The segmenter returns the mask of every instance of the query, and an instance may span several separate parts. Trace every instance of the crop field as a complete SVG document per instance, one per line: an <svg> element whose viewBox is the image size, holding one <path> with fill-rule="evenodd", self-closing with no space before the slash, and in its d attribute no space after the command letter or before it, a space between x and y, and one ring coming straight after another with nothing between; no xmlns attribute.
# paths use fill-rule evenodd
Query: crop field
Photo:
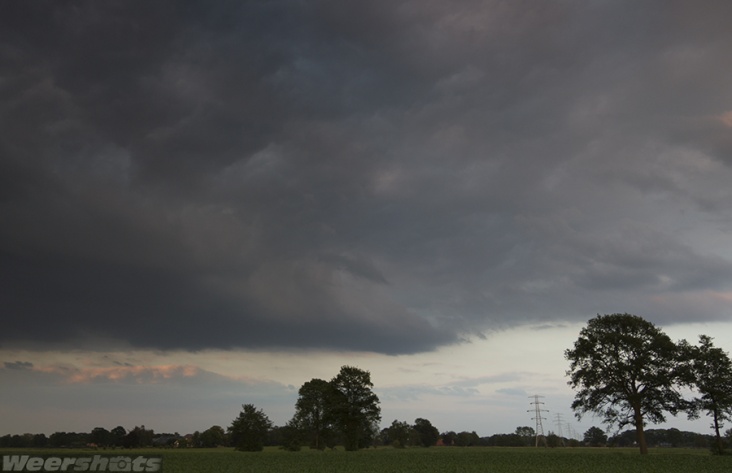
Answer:
<svg viewBox="0 0 732 473"><path fill-rule="evenodd" d="M646 456L641 456L636 449L578 448L544 449L524 448L476 447L461 448L457 447L443 448L424 448L403 449L383 448L349 452L340 450L287 452L276 448L269 448L257 453L239 452L229 448L176 450L145 449L116 451L96 451L92 453L131 455L159 455L163 457L163 472L170 473L230 473L411 473L466 473L477 472L500 473L650 473L698 472L711 473L732 471L732 456L713 456L707 450L669 449L656 449ZM91 455L90 450L25 450L29 454ZM0 450L0 454L10 453Z"/></svg>

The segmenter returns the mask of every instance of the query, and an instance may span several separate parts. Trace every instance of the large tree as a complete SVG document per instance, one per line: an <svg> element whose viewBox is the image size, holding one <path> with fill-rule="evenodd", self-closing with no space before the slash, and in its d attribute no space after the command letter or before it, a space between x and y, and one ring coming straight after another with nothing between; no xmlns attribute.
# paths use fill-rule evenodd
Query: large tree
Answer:
<svg viewBox="0 0 732 473"><path fill-rule="evenodd" d="M588 412L599 414L607 424L616 424L621 428L630 424L636 428L636 438L642 455L648 452L644 431L646 421L657 423L665 421L665 412L675 414L684 407L683 401L676 387L679 375L678 348L667 335L653 324L638 316L629 314L597 315L582 330L573 348L565 351L565 357L571 363L567 374L570 378L569 384L577 391L572 407L579 417Z"/></svg>
<svg viewBox="0 0 732 473"><path fill-rule="evenodd" d="M332 407L336 395L335 388L325 380L315 378L303 384L299 391L299 397L296 403L296 411L291 426L304 434L307 438L311 448L323 450L326 446L332 446L334 435L334 415Z"/></svg>
<svg viewBox="0 0 732 473"><path fill-rule="evenodd" d="M263 450L265 441L268 433L272 427L272 423L262 410L258 409L253 404L243 404L243 409L228 429L232 444L239 450L244 451L259 451Z"/></svg>
<svg viewBox="0 0 732 473"><path fill-rule="evenodd" d="M344 436L344 442L346 450L355 450L370 443L376 434L375 427L381 418L380 412L379 399L372 389L373 385L371 381L369 372L350 366L343 366L337 376L332 379L330 383L334 390L334 394L332 406L334 418Z"/></svg>
<svg viewBox="0 0 732 473"><path fill-rule="evenodd" d="M699 335L699 346L692 346L684 341L681 345L685 369L685 382L697 391L699 395L692 402L690 408L690 417L697 417L699 411L704 411L713 418L712 427L715 433L716 441L713 449L715 453L723 454L723 442L719 431L723 426L723 421L730 420L732 413L732 362L726 353L720 348L714 347L710 336Z"/></svg>

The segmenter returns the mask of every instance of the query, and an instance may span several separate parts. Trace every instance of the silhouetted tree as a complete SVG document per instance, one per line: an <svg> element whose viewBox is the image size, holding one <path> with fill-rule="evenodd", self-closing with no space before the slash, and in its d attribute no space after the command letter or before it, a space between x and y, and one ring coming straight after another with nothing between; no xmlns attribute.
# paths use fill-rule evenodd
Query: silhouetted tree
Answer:
<svg viewBox="0 0 732 473"><path fill-rule="evenodd" d="M627 314L600 315L590 320L571 349L565 350L565 358L570 361L569 384L578 391L572 406L579 417L588 412L598 413L605 422L623 427L629 423L635 427L640 453L646 454L648 449L644 433L644 427L646 420L656 423L665 421L664 411L675 414L684 407L684 402L676 388L679 377L679 364L677 360L677 347L666 334L651 323L638 316Z"/></svg>
<svg viewBox="0 0 732 473"><path fill-rule="evenodd" d="M299 397L296 403L296 412L289 426L301 431L308 440L311 448L322 450L327 446L332 446L335 435L335 424L334 404L338 394L332 384L321 379L313 379L303 384L299 391Z"/></svg>
<svg viewBox="0 0 732 473"><path fill-rule="evenodd" d="M221 426L215 425L206 430L199 435L198 441L201 447L206 448L211 448L226 445L226 433Z"/></svg>
<svg viewBox="0 0 732 473"><path fill-rule="evenodd" d="M373 384L370 378L370 373L355 367L343 366L338 375L329 382L335 390L333 399L332 408L334 419L343 435L346 450L352 450L371 445L378 432L377 422L381 419L379 401L378 397L372 390Z"/></svg>
<svg viewBox="0 0 732 473"><path fill-rule="evenodd" d="M711 337L704 335L699 335L699 346L693 346L684 340L681 344L682 358L684 362L685 371L684 381L695 389L700 395L691 402L689 410L689 418L697 418L699 411L703 411L713 418L711 427L715 433L715 441L712 451L717 454L723 454L724 444L720 431L723 426L723 421L729 421L732 415L732 362L725 351L713 346Z"/></svg>
<svg viewBox="0 0 732 473"><path fill-rule="evenodd" d="M100 427L95 427L91 432L89 436L89 442L104 447L108 446L113 445L114 441L113 435L107 429Z"/></svg>
<svg viewBox="0 0 732 473"><path fill-rule="evenodd" d="M285 426L277 428L279 439L279 445L284 449L290 451L300 451L303 443L303 430L296 425L292 419Z"/></svg>
<svg viewBox="0 0 732 473"><path fill-rule="evenodd" d="M48 439L46 435L42 433L40 434L34 434L32 442L32 446L36 448L45 448L48 444Z"/></svg>
<svg viewBox="0 0 732 473"><path fill-rule="evenodd" d="M422 446L427 447L434 446L440 437L438 429L433 426L429 420L421 418L416 418L413 429L419 434L419 441Z"/></svg>
<svg viewBox="0 0 732 473"><path fill-rule="evenodd" d="M551 448L554 448L559 447L563 445L563 439L559 436L558 435L553 433L554 432L549 432L547 436L546 435L547 446Z"/></svg>
<svg viewBox="0 0 732 473"><path fill-rule="evenodd" d="M127 433L125 428L121 426L117 426L111 430L112 437L114 446L123 446L124 440Z"/></svg>
<svg viewBox="0 0 732 473"><path fill-rule="evenodd" d="M584 433L584 443L589 446L597 447L600 446L604 446L607 442L607 436L605 432L601 429L597 427L593 426Z"/></svg>
<svg viewBox="0 0 732 473"><path fill-rule="evenodd" d="M529 426L521 426L516 428L515 434L521 437L524 441L527 446L532 446L535 442L536 436L535 429Z"/></svg>
<svg viewBox="0 0 732 473"><path fill-rule="evenodd" d="M141 426L137 426L128 432L123 441L123 446L126 448L136 448L152 446L153 442L154 432L152 429L145 429L144 425Z"/></svg>
<svg viewBox="0 0 732 473"><path fill-rule="evenodd" d="M390 445L396 448L404 448L410 444L410 435L412 428L407 422L394 420L389 428L387 429L388 441Z"/></svg>
<svg viewBox="0 0 732 473"><path fill-rule="evenodd" d="M456 432L452 431L447 431L449 432L444 432L440 434L440 437L444 446L452 446L456 444L457 436Z"/></svg>
<svg viewBox="0 0 732 473"><path fill-rule="evenodd" d="M253 404L243 404L242 411L229 428L229 434L233 445L240 451L261 451L264 447L268 432L272 427L272 423L262 410L257 409Z"/></svg>
<svg viewBox="0 0 732 473"><path fill-rule="evenodd" d="M475 431L471 432L463 431L459 433L458 432L455 445L458 446L478 446L480 443L480 438Z"/></svg>

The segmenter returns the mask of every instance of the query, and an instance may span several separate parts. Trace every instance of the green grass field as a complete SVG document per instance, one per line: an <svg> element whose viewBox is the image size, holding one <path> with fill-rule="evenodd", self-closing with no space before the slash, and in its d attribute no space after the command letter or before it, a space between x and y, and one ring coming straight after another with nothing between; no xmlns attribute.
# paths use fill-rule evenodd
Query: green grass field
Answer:
<svg viewBox="0 0 732 473"><path fill-rule="evenodd" d="M714 456L705 450L669 449L653 449L649 455L641 456L637 449L577 448L538 449L534 448L471 447L465 448L453 447L446 447L402 449L384 448L347 452L340 450L319 452L305 449L299 452L287 452L273 447L257 453L239 452L229 448L173 450L148 449L108 451L44 450L23 450L24 453L42 455L57 453L66 455L79 454L161 455L163 459L163 471L167 473L207 472L216 473L240 472L265 473L442 473L460 472L519 473L663 473L686 472L699 473L732 472L732 456ZM1 450L0 454L10 453Z"/></svg>

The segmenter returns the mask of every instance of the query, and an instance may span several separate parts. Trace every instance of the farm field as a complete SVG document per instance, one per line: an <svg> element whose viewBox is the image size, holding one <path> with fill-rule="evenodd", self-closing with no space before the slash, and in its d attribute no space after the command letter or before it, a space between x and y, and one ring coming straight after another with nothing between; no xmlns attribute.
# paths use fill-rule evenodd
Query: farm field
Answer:
<svg viewBox="0 0 732 473"><path fill-rule="evenodd" d="M163 459L163 471L167 473L228 472L275 473L452 473L474 472L505 473L646 473L702 472L708 473L732 471L732 456L713 456L705 449L653 449L648 456L641 456L636 449L578 448L537 449L533 448L470 447L462 448L456 447L442 448L424 448L403 449L384 448L347 452L340 450L319 452L305 449L299 452L288 452L275 448L256 453L239 452L229 448L177 450L143 449L117 451L63 450L12 450L13 453L25 453L33 455L46 455L54 453L66 455L116 454L125 455L161 455ZM11 452L0 450L0 455Z"/></svg>

